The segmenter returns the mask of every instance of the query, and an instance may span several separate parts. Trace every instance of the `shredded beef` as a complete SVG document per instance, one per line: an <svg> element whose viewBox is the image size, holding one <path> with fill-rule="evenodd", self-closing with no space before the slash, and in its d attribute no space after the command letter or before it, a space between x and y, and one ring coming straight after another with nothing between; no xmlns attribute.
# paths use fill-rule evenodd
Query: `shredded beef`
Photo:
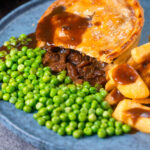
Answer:
<svg viewBox="0 0 150 150"><path fill-rule="evenodd" d="M81 83L84 81L88 81L93 85L97 84L96 83L104 85L106 83L105 74L105 68L107 64L98 61L94 58L84 55L77 51L70 49L66 49L58 47L46 47L47 52L43 58L43 64L50 67L51 68L53 72L59 72L65 69L67 70L68 74L72 80L76 83Z"/></svg>

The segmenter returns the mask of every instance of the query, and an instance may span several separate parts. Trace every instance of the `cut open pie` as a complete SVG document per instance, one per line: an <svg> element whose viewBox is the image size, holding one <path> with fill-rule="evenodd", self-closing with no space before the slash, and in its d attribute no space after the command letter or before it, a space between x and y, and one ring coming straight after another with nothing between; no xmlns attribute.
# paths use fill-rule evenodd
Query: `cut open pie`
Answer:
<svg viewBox="0 0 150 150"><path fill-rule="evenodd" d="M87 80L93 84L97 83L104 84L105 82L105 69L108 63L123 63L129 58L131 49L137 46L139 41L141 32L144 22L144 16L142 8L137 0L56 0L46 11L40 19L37 26L36 33L36 37L38 42L38 46L44 47L48 50L44 58L43 62L51 67L51 69L57 72L67 68L68 73L71 78L78 83Z"/></svg>

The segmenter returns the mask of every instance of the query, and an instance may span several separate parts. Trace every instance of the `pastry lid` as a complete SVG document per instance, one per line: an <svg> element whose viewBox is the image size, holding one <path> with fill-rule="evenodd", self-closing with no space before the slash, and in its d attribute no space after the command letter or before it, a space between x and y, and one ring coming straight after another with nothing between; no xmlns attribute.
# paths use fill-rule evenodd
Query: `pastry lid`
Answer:
<svg viewBox="0 0 150 150"><path fill-rule="evenodd" d="M46 44L68 48L76 50L82 52L82 53L96 58L101 61L109 63L111 62L129 48L137 39L141 32L143 25L144 21L144 17L143 10L137 0L56 0L46 11L41 18L37 26L36 33L36 37L39 42L43 42Z"/></svg>

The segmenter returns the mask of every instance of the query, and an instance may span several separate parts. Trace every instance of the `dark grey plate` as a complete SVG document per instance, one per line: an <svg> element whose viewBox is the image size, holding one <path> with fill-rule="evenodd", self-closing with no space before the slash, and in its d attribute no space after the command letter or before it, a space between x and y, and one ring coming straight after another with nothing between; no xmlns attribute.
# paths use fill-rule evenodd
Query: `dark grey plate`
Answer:
<svg viewBox="0 0 150 150"><path fill-rule="evenodd" d="M69 136L62 137L44 127L40 127L34 119L33 120L32 114L27 114L22 111L16 110L13 105L6 102L0 101L0 121L8 128L21 137L26 141L43 150L117 150L115 149L122 150L146 150L150 149L150 135L138 132L135 134L131 134L122 136L118 136L105 139L100 139L96 136L87 137L77 140ZM6 40L7 40L12 36L17 36L23 33L27 34L35 31L36 25L38 20L43 13L53 1L51 0L35 0L23 5L12 12L0 21L0 46ZM146 0L141 0L141 3L144 8L145 12L145 24L142 35L141 40L141 44L148 42L148 37L150 33L150 1Z"/></svg>

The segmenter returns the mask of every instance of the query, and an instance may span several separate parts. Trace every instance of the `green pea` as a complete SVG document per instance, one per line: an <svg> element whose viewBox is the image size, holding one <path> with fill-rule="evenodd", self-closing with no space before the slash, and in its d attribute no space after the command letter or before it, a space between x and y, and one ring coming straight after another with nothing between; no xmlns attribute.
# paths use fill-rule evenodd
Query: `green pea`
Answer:
<svg viewBox="0 0 150 150"><path fill-rule="evenodd" d="M106 123L101 123L100 127L103 128L107 128L108 126L108 124Z"/></svg>
<svg viewBox="0 0 150 150"><path fill-rule="evenodd" d="M4 83L8 83L10 79L10 76L7 75L3 77L3 81Z"/></svg>
<svg viewBox="0 0 150 150"><path fill-rule="evenodd" d="M22 90L24 95L25 94L26 95L29 91L28 87L24 87Z"/></svg>
<svg viewBox="0 0 150 150"><path fill-rule="evenodd" d="M64 94L64 91L60 89L60 91L59 89L57 93L60 97L61 96Z"/></svg>
<svg viewBox="0 0 150 150"><path fill-rule="evenodd" d="M36 68L30 68L29 73L32 74L36 74L36 70L37 72Z"/></svg>
<svg viewBox="0 0 150 150"><path fill-rule="evenodd" d="M93 133L97 133L97 132L99 128L99 126L97 125L93 125L91 128Z"/></svg>
<svg viewBox="0 0 150 150"><path fill-rule="evenodd" d="M78 116L78 120L82 122L86 121L87 120L87 116L86 113L80 113Z"/></svg>
<svg viewBox="0 0 150 150"><path fill-rule="evenodd" d="M11 94L6 93L4 94L3 95L3 100L5 101L9 101L10 95Z"/></svg>
<svg viewBox="0 0 150 150"><path fill-rule="evenodd" d="M22 34L18 37L21 39L26 39L27 37L27 35L26 34Z"/></svg>
<svg viewBox="0 0 150 150"><path fill-rule="evenodd" d="M68 76L65 78L65 84L68 84L72 82L71 78Z"/></svg>
<svg viewBox="0 0 150 150"><path fill-rule="evenodd" d="M16 78L19 74L19 72L17 71L13 71L12 73L11 71L11 76L12 78Z"/></svg>
<svg viewBox="0 0 150 150"><path fill-rule="evenodd" d="M114 127L110 127L106 128L106 131L109 136L111 136L115 134L115 131Z"/></svg>
<svg viewBox="0 0 150 150"><path fill-rule="evenodd" d="M84 93L87 95L89 94L89 90L87 88L83 88L82 91Z"/></svg>
<svg viewBox="0 0 150 150"><path fill-rule="evenodd" d="M66 113L68 113L72 111L72 108L70 107L66 107L65 110Z"/></svg>
<svg viewBox="0 0 150 150"><path fill-rule="evenodd" d="M76 129L78 125L76 121L71 121L69 124L69 126L74 127L72 128Z"/></svg>
<svg viewBox="0 0 150 150"><path fill-rule="evenodd" d="M123 133L122 129L120 127L116 127L118 128L115 128L115 135L122 135Z"/></svg>
<svg viewBox="0 0 150 150"><path fill-rule="evenodd" d="M104 110L100 108L97 108L96 111L96 115L101 116L103 114Z"/></svg>
<svg viewBox="0 0 150 150"><path fill-rule="evenodd" d="M52 128L53 131L56 132L57 132L60 127L58 124L54 124Z"/></svg>
<svg viewBox="0 0 150 150"><path fill-rule="evenodd" d="M95 109L91 108L90 108L88 112L90 114L95 114Z"/></svg>
<svg viewBox="0 0 150 150"><path fill-rule="evenodd" d="M45 71L44 74L44 76L51 76L51 72L49 71Z"/></svg>
<svg viewBox="0 0 150 150"><path fill-rule="evenodd" d="M61 103L63 99L59 96L54 96L53 101L53 102L57 104L61 104Z"/></svg>
<svg viewBox="0 0 150 150"><path fill-rule="evenodd" d="M74 128L70 126L67 126L65 129L65 130L67 134L68 135L72 135L72 134L74 130Z"/></svg>
<svg viewBox="0 0 150 150"><path fill-rule="evenodd" d="M68 99L68 95L67 94L63 94L62 97L64 100Z"/></svg>
<svg viewBox="0 0 150 150"><path fill-rule="evenodd" d="M91 122L86 122L85 127L92 127L93 125L93 123Z"/></svg>
<svg viewBox="0 0 150 150"><path fill-rule="evenodd" d="M68 123L66 122L62 122L60 126L64 128L66 128L68 125Z"/></svg>
<svg viewBox="0 0 150 150"><path fill-rule="evenodd" d="M109 109L110 107L109 103L106 101L102 101L101 104L102 108L105 109Z"/></svg>
<svg viewBox="0 0 150 150"><path fill-rule="evenodd" d="M55 76L55 78L52 78L50 82L50 84L57 85L58 84L58 80Z"/></svg>
<svg viewBox="0 0 150 150"><path fill-rule="evenodd" d="M0 71L5 71L6 70L6 66L5 63L1 62L3 63L0 63Z"/></svg>
<svg viewBox="0 0 150 150"><path fill-rule="evenodd" d="M16 71L18 66L17 64L13 64L11 68L12 71Z"/></svg>
<svg viewBox="0 0 150 150"><path fill-rule="evenodd" d="M88 89L90 88L90 85L88 81L84 81L83 86Z"/></svg>
<svg viewBox="0 0 150 150"><path fill-rule="evenodd" d="M90 87L90 89L89 90L91 94L95 94L97 91L98 90L94 87Z"/></svg>
<svg viewBox="0 0 150 150"><path fill-rule="evenodd" d="M86 129L85 127L83 131L84 133L84 134L88 136L92 135L92 129L88 127L86 127Z"/></svg>
<svg viewBox="0 0 150 150"><path fill-rule="evenodd" d="M76 99L76 103L80 105L82 105L84 101L82 97L77 97Z"/></svg>
<svg viewBox="0 0 150 150"><path fill-rule="evenodd" d="M13 104L15 104L17 102L17 98L15 97L10 97L9 102Z"/></svg>
<svg viewBox="0 0 150 150"><path fill-rule="evenodd" d="M88 119L91 123L92 122L96 121L97 118L95 114L89 114Z"/></svg>
<svg viewBox="0 0 150 150"><path fill-rule="evenodd" d="M6 47L10 45L10 42L9 41L5 41L4 43L4 47L5 45Z"/></svg>
<svg viewBox="0 0 150 150"><path fill-rule="evenodd" d="M99 126L100 126L101 122L101 121L98 120L94 122L94 125Z"/></svg>
<svg viewBox="0 0 150 150"><path fill-rule="evenodd" d="M46 115L41 117L43 118L47 121L48 120L50 120L50 115Z"/></svg>
<svg viewBox="0 0 150 150"><path fill-rule="evenodd" d="M11 68L12 64L13 64L11 60L8 60L6 59L5 63L7 67L7 68Z"/></svg>
<svg viewBox="0 0 150 150"><path fill-rule="evenodd" d="M15 87L10 85L7 87L6 86L6 91L9 93L11 93L15 91Z"/></svg>
<svg viewBox="0 0 150 150"><path fill-rule="evenodd" d="M26 53L26 52L28 48L27 46L23 46L21 49L22 51Z"/></svg>
<svg viewBox="0 0 150 150"><path fill-rule="evenodd" d="M65 78L65 76L61 74L60 73L57 77L57 78L59 82L63 82L63 81Z"/></svg>
<svg viewBox="0 0 150 150"><path fill-rule="evenodd" d="M107 93L107 91L102 88L100 90L100 94L104 97L106 97Z"/></svg>
<svg viewBox="0 0 150 150"><path fill-rule="evenodd" d="M53 111L54 107L53 105L48 105L47 108L48 111L51 112Z"/></svg>
<svg viewBox="0 0 150 150"><path fill-rule="evenodd" d="M58 116L54 116L51 121L52 121L53 124L59 124L61 120L60 119Z"/></svg>
<svg viewBox="0 0 150 150"><path fill-rule="evenodd" d="M77 94L79 97L85 97L85 93L81 91L78 91Z"/></svg>
<svg viewBox="0 0 150 150"><path fill-rule="evenodd" d="M37 113L35 113L34 115L33 113L33 118L36 120L41 116Z"/></svg>
<svg viewBox="0 0 150 150"><path fill-rule="evenodd" d="M43 107L44 108L40 108L38 112L41 116L48 115L48 112L47 108Z"/></svg>
<svg viewBox="0 0 150 150"><path fill-rule="evenodd" d="M50 77L48 76L43 76L42 79L44 83L45 81L45 83L50 81Z"/></svg>
<svg viewBox="0 0 150 150"><path fill-rule="evenodd" d="M82 130L78 129L73 132L73 137L77 139L81 138L82 134L83 134Z"/></svg>
<svg viewBox="0 0 150 150"><path fill-rule="evenodd" d="M56 96L57 92L57 89L53 88L52 88L50 92L50 96L52 97Z"/></svg>
<svg viewBox="0 0 150 150"><path fill-rule="evenodd" d="M103 129L99 129L97 135L98 133L98 137L103 138L104 138L108 135L107 134L106 130L102 128Z"/></svg>
<svg viewBox="0 0 150 150"><path fill-rule="evenodd" d="M38 124L42 126L46 125L45 124L45 119L41 117L37 119Z"/></svg>
<svg viewBox="0 0 150 150"><path fill-rule="evenodd" d="M28 113L31 113L32 112L32 108L29 106L25 105L23 108L24 111Z"/></svg>
<svg viewBox="0 0 150 150"><path fill-rule="evenodd" d="M79 110L80 108L81 107L77 104L73 104L72 107L73 110Z"/></svg>
<svg viewBox="0 0 150 150"><path fill-rule="evenodd" d="M74 104L74 100L70 98L65 102L66 106L72 106Z"/></svg>
<svg viewBox="0 0 150 150"><path fill-rule="evenodd" d="M115 123L115 127L122 127L122 123L120 121L116 121Z"/></svg>
<svg viewBox="0 0 150 150"><path fill-rule="evenodd" d="M15 107L18 109L22 110L24 106L24 103L19 101L17 103L16 101Z"/></svg>
<svg viewBox="0 0 150 150"><path fill-rule="evenodd" d="M111 127L114 127L114 122L110 121L108 121L108 125Z"/></svg>
<svg viewBox="0 0 150 150"><path fill-rule="evenodd" d="M0 58L5 56L7 52L5 51L0 51Z"/></svg>
<svg viewBox="0 0 150 150"><path fill-rule="evenodd" d="M72 112L70 112L68 116L71 121L77 120L75 119L77 118L76 115Z"/></svg>
<svg viewBox="0 0 150 150"><path fill-rule="evenodd" d="M52 129L53 125L54 124L50 121L46 121L46 123L45 124L48 129Z"/></svg>
<svg viewBox="0 0 150 150"><path fill-rule="evenodd" d="M85 108L89 109L90 108L90 104L86 102L82 104L82 107Z"/></svg>
<svg viewBox="0 0 150 150"><path fill-rule="evenodd" d="M60 127L57 132L58 134L62 136L65 135L65 128L61 127Z"/></svg>
<svg viewBox="0 0 150 150"><path fill-rule="evenodd" d="M86 108L82 108L81 107L80 112L83 113L87 114L88 113L88 109Z"/></svg>
<svg viewBox="0 0 150 150"><path fill-rule="evenodd" d="M84 122L79 122L78 125L78 129L79 129L83 130L85 127L85 126Z"/></svg>
<svg viewBox="0 0 150 150"><path fill-rule="evenodd" d="M110 118L111 117L111 113L107 112L109 111L104 111L102 115L104 118Z"/></svg>
<svg viewBox="0 0 150 150"><path fill-rule="evenodd" d="M39 103L40 102L44 104L46 104L47 98L45 97L40 97L39 99Z"/></svg>
<svg viewBox="0 0 150 150"><path fill-rule="evenodd" d="M131 127L128 125L124 124L122 127L123 132L125 133L129 133L131 131Z"/></svg>
<svg viewBox="0 0 150 150"><path fill-rule="evenodd" d="M25 104L28 106L33 107L35 106L36 102L34 99L28 99L30 100L26 100Z"/></svg>
<svg viewBox="0 0 150 150"><path fill-rule="evenodd" d="M22 75L19 75L19 77L18 75L16 79L17 83L20 83L24 81L24 79Z"/></svg>
<svg viewBox="0 0 150 150"><path fill-rule="evenodd" d="M62 113L61 115L60 113L60 119L63 121L67 121L68 119L68 115L66 113Z"/></svg>

